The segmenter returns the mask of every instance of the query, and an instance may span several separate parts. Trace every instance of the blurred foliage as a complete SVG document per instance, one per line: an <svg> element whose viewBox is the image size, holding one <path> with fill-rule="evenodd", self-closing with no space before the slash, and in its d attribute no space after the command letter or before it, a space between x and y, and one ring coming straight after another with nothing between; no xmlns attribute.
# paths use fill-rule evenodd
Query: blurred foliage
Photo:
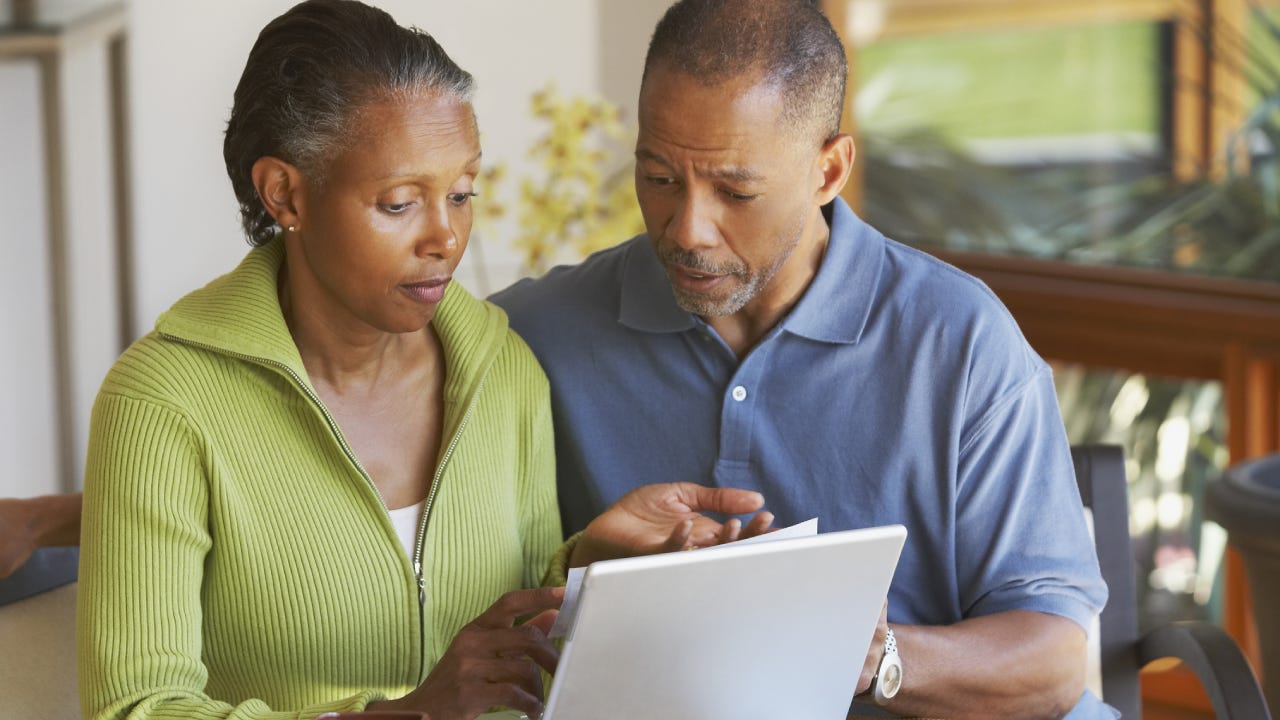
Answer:
<svg viewBox="0 0 1280 720"><path fill-rule="evenodd" d="M514 244L522 259L522 273L539 276L557 261L576 261L597 250L610 247L643 231L644 225L634 194L633 169L628 146L625 161L617 161L623 143L635 137L622 124L618 108L607 101L563 96L551 85L531 96L530 111L534 120L548 127L530 147L529 154L543 171L539 176L520 178L519 194L514 210L517 229ZM491 206L486 223L505 217L513 210L501 205ZM488 179L495 184L503 182L501 175ZM601 170L612 163L619 167L611 171Z"/></svg>
<svg viewBox="0 0 1280 720"><path fill-rule="evenodd" d="M1256 104L1228 144L1224 176L1213 177L1207 168L1190 181L1174 180L1165 158L1117 157L1102 161L1062 160L1050 163L986 163L968 149L950 117L929 118L937 100L921 95L913 124L908 99L886 85L899 73L891 57L877 56L873 75L864 74L861 83L878 94L874 102L859 101L860 111L876 115L882 104L894 105L893 123L875 122L862 139L862 155L866 160L865 217L889 235L909 242L939 244L960 249L1022 254L1096 264L1115 264L1280 282L1280 31L1272 11L1252 7L1249 33L1235 37L1218 35L1225 65L1241 69ZM1039 75L1023 81L1024 110L1044 103L1043 122L1060 122L1051 108L1062 104L1062 91L1034 93L1044 86ZM1068 29L1057 34L1004 40L1024 44L1033 40L1052 49L1084 31ZM971 96L974 106L991 111L992 123L1006 123L1003 101ZM1114 50L1100 53L1124 68L1150 61L1138 47L1133 55L1120 55ZM1053 64L1028 58L1041 74L1053 75ZM1091 68L1098 83L1115 73L1101 65ZM1098 43L1101 30L1092 30L1073 41ZM925 51L908 47L908 61ZM1045 52L1018 45L1037 57ZM966 128L981 124L968 115ZM1025 118L1018 132L1026 135ZM1133 101L1117 96L1118 104ZM1136 31L1123 28L1126 38Z"/></svg>

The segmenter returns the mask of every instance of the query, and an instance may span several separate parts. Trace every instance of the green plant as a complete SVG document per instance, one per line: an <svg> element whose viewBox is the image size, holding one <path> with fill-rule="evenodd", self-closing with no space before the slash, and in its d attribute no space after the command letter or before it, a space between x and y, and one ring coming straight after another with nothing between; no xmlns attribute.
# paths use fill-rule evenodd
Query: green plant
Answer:
<svg viewBox="0 0 1280 720"><path fill-rule="evenodd" d="M620 119L619 110L608 101L562 96L552 85L532 95L529 109L534 120L548 127L531 146L528 155L539 163L541 174L521 178L514 213L518 228L513 244L521 255L523 273L539 275L558 260L575 261L597 250L612 246L643 231L643 222L633 192L631 161L618 162L619 143L630 137ZM506 205L498 204L487 213L486 224L506 216L510 210ZM499 169L499 175L488 178L494 186L500 185L506 172ZM612 170L602 170L612 164L618 166Z"/></svg>

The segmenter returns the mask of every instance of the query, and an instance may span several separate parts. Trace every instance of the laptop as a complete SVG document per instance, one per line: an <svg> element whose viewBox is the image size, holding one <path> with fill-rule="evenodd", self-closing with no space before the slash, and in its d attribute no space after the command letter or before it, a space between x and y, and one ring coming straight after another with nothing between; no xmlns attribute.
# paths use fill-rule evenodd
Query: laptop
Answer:
<svg viewBox="0 0 1280 720"><path fill-rule="evenodd" d="M898 525L599 562L587 570L542 720L705 720L709 718L839 720L845 718L907 533Z"/></svg>

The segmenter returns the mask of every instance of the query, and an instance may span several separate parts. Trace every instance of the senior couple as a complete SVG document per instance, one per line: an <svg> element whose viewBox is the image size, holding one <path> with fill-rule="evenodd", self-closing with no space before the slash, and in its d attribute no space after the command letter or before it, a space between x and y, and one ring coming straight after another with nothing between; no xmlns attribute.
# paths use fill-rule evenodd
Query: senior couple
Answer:
<svg viewBox="0 0 1280 720"><path fill-rule="evenodd" d="M682 0L670 8L652 35L640 94L635 185L648 233L480 302L450 280L467 244L481 153L468 76L429 35L354 0L308 0L267 24L253 46L234 97L223 153L252 249L237 269L180 300L113 366L94 406L84 502L79 619L80 694L85 718L308 718L326 711L409 709L450 720L505 706L536 715L542 707L540 670L554 671L558 652L545 636L568 568L605 558L715 544L819 515L829 531L901 522L911 533L857 687L849 693L897 714L942 717L1115 717L1083 687L1086 628L1107 597L1082 515L1049 371L995 297L973 278L875 232L838 197L855 157L851 138L838 132L847 76L844 49L826 17L808 0ZM886 647L896 643L905 678L897 695L870 692Z"/></svg>

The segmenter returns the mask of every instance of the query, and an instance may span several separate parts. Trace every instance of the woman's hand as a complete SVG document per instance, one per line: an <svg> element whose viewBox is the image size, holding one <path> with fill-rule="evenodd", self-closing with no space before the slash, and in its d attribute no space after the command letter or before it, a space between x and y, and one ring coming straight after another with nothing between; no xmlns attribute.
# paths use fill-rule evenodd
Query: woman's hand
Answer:
<svg viewBox="0 0 1280 720"><path fill-rule="evenodd" d="M736 517L722 524L702 514L706 512L734 515L757 512L765 502L760 493L732 488L714 488L682 482L645 485L630 491L589 524L574 550L570 562L571 567L583 566L599 560L696 548L731 541L765 532L773 522L772 513L759 512L744 527Z"/></svg>
<svg viewBox="0 0 1280 720"><path fill-rule="evenodd" d="M428 713L433 720L469 720L496 706L506 706L536 718L543 710L543 684L539 668L553 673L560 654L546 636L564 596L564 587L509 591L487 610L457 633L444 655L422 684L410 694L396 701L368 704L368 710L412 710ZM517 618L540 613L528 622L517 624Z"/></svg>

